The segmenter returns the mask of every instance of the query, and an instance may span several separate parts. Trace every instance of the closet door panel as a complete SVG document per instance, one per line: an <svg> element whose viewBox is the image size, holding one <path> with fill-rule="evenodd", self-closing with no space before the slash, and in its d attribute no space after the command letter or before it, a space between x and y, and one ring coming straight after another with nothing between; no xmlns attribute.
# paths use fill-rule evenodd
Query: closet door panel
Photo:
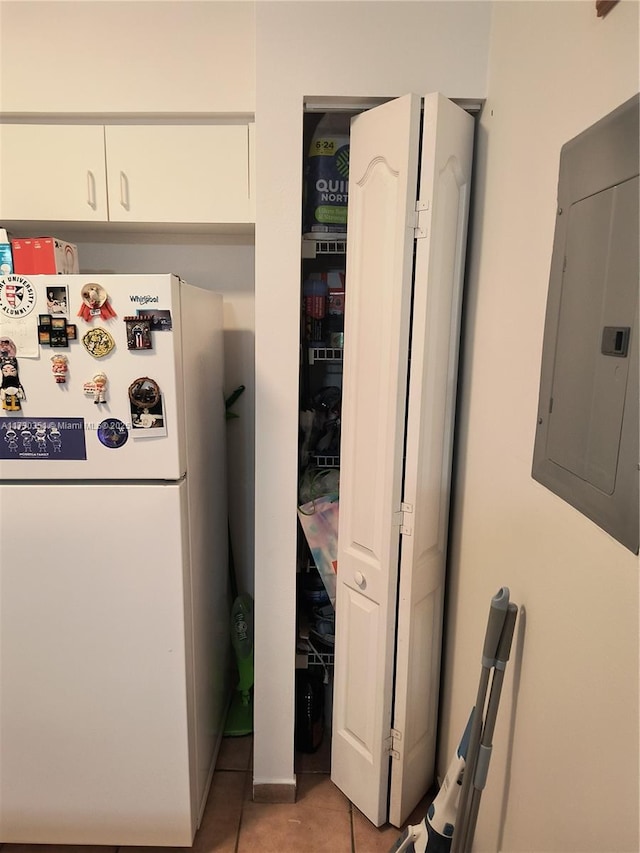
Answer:
<svg viewBox="0 0 640 853"><path fill-rule="evenodd" d="M473 137L473 118L440 94L430 94L424 99L419 205L422 211L417 240L412 324L405 469L403 500L405 506L399 582L396 672L393 728L401 734L394 747L398 757L392 761L389 821L400 827L434 781L442 632L442 622L449 511L453 428L456 396L461 304L470 189Z"/></svg>
<svg viewBox="0 0 640 853"><path fill-rule="evenodd" d="M420 98L409 95L357 116L352 122L350 145L350 189L347 245L344 370L343 382L339 543L337 580L334 709L332 736L332 780L375 825L387 820L387 804L395 635L395 613L400 534L398 515L401 503L403 447L413 256L413 215L417 182Z"/></svg>

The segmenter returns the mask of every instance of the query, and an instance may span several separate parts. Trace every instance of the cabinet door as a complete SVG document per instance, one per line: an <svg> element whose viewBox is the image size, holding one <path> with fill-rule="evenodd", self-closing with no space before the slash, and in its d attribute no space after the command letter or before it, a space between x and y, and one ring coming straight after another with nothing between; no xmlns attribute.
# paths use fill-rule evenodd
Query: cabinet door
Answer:
<svg viewBox="0 0 640 853"><path fill-rule="evenodd" d="M62 125L6 124L0 126L0 220L42 220L105 221L107 216L104 144L104 128L98 125Z"/></svg>
<svg viewBox="0 0 640 853"><path fill-rule="evenodd" d="M251 221L249 186L250 161L249 154L249 125L106 126L107 174L110 221L120 222L215 223L243 223Z"/></svg>
<svg viewBox="0 0 640 853"><path fill-rule="evenodd" d="M421 189L417 181L422 99L411 94L354 118L351 136L340 495L340 519L337 584L332 779L376 826L388 820L399 827L433 782L453 426L461 295L469 193L473 123L470 116L440 95L426 96L422 126ZM414 235L417 208L423 211Z"/></svg>

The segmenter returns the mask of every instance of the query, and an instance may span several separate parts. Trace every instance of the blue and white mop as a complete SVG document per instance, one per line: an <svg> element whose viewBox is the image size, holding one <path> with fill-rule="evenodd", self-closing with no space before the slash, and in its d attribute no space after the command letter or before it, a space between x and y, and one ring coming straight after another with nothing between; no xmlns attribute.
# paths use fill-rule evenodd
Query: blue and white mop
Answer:
<svg viewBox="0 0 640 853"><path fill-rule="evenodd" d="M492 747L492 740L505 670L510 652L518 606L509 602L509 589L503 586L492 599L483 650L481 674L476 704L471 713L461 740L439 791L421 824L408 826L388 853L466 853L470 851L478 815L481 794L486 782ZM485 702L492 670L491 688L484 718Z"/></svg>

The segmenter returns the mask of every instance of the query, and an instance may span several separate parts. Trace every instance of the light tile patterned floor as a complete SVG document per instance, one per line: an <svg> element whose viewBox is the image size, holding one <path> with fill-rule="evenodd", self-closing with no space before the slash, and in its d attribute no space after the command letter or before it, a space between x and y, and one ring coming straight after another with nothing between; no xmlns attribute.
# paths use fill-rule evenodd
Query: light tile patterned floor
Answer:
<svg viewBox="0 0 640 853"><path fill-rule="evenodd" d="M358 811L331 781L327 771L329 758L327 748L321 748L316 755L298 755L296 763L297 785L297 799L295 804L265 804L252 802L252 737L227 738L223 741L202 823L191 848L105 847L1 844L2 853L146 853L170 853L192 851L196 853L388 853L401 831L388 825L377 829ZM424 818L430 799L425 797L407 823L416 823Z"/></svg>

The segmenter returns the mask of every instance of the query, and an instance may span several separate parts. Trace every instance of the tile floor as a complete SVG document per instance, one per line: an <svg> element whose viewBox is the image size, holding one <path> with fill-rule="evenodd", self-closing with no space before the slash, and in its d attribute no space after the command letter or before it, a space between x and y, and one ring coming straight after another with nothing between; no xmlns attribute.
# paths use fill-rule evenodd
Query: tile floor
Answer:
<svg viewBox="0 0 640 853"><path fill-rule="evenodd" d="M222 744L204 816L192 848L178 848L94 847L8 844L0 845L1 853L146 853L168 853L191 850L195 853L388 853L401 831L389 825L376 829L331 782L328 772L328 749L323 747L314 755L298 754L296 762L298 788L296 804L261 804L252 801L252 740L251 736L239 738L225 738ZM407 823L418 823L425 815L430 799L425 797Z"/></svg>

